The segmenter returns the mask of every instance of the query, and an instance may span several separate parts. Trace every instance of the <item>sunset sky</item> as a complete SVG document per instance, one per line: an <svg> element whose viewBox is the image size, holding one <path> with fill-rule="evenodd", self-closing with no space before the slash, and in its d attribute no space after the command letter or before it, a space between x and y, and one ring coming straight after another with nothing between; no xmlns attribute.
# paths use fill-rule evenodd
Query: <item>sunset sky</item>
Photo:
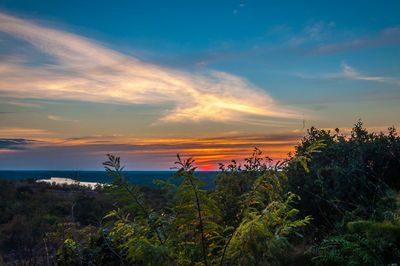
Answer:
<svg viewBox="0 0 400 266"><path fill-rule="evenodd" d="M173 164L177 153L195 158L201 170L217 169L218 163L249 156L255 145L276 160L285 158L309 127L340 128L346 134L360 117L371 131L380 132L391 126L400 127L400 1L306 1L233 1L38 1L0 0L0 169L99 170L107 152L119 155L128 170L168 170Z"/></svg>

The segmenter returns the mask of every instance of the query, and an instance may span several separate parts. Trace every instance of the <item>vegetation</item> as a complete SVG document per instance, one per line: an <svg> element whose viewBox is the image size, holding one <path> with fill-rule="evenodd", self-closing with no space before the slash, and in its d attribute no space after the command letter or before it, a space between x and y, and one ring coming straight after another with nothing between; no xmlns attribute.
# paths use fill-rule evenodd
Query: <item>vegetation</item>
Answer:
<svg viewBox="0 0 400 266"><path fill-rule="evenodd" d="M67 186L61 187L43 183L36 183L35 180L30 180L18 182L4 180L0 180L0 247L2 258L6 262L18 264L41 264L49 259L50 254L56 250L58 246L62 243L65 236L70 235L69 231L75 226L101 226L103 217L114 207L109 202L107 195L100 191L93 192L87 189L77 186ZM55 234L60 234L58 240Z"/></svg>
<svg viewBox="0 0 400 266"><path fill-rule="evenodd" d="M127 182L119 158L109 154L104 166L115 181L103 190L89 191L72 187L56 188L30 182L19 183L2 181L1 194L2 213L0 218L1 248L3 259L6 263L36 257L38 263L64 265L316 265L388 265L400 262L400 170L400 140L394 128L389 128L389 134L371 134L364 129L362 123L358 121L349 136L341 135L338 129L333 132L311 128L287 160L273 164L272 159L262 156L261 150L255 149L251 157L240 164L235 161L228 165L221 165L213 189L205 189L205 184L195 176L196 167L192 158L184 159L178 155L176 164L177 172L169 181L154 181L159 188L144 188ZM19 237L17 232L23 225L28 229L21 231Z"/></svg>

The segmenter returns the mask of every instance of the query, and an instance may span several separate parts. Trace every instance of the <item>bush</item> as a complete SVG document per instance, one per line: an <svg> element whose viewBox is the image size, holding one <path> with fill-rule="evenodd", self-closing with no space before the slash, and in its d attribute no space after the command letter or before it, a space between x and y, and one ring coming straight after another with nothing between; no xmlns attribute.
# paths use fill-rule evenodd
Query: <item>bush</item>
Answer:
<svg viewBox="0 0 400 266"><path fill-rule="evenodd" d="M106 169L115 180L110 187L111 193L116 196L122 208L111 212L107 217L117 219L104 240L112 245L101 249L88 240L83 242L77 255L77 245L66 243L59 249L58 264L70 263L71 256L78 256L81 261L101 262L100 254L106 253L110 257L117 258L125 264L168 265L212 265L216 264L227 265L239 265L253 263L277 264L290 262L286 253L292 247L290 238L294 235L301 236L297 231L308 224L311 217L299 218L299 211L291 205L299 198L294 194L284 192L284 186L286 179L285 172L281 171L280 165L268 166L269 160L260 159L261 152L256 149L254 155L247 160L242 169L239 165L221 167L225 171L216 179L217 187L215 191L202 190L203 182L194 176L195 168L192 159L183 160L178 156L178 170L173 179L182 181L177 186L173 180L157 182L169 196L169 203L157 209L152 208L147 199L138 186L133 186L126 181L118 157L108 155L108 161L104 163ZM302 163L305 158L298 158Z"/></svg>
<svg viewBox="0 0 400 266"><path fill-rule="evenodd" d="M297 207L313 216L315 224L322 228L327 228L322 232L329 232L334 226L336 220L343 216L345 212L360 209L360 217L364 219L370 219L378 203L386 194L389 188L396 191L400 190L400 137L398 137L394 128L389 128L388 135L368 133L362 126L362 122L360 120L354 127L350 137L341 136L338 129L333 132L311 128L296 149L294 156L286 169L289 182L289 189L300 196L302 200ZM326 145L317 153L313 153L308 164L309 172L298 168L293 158L305 155L307 148L320 140Z"/></svg>

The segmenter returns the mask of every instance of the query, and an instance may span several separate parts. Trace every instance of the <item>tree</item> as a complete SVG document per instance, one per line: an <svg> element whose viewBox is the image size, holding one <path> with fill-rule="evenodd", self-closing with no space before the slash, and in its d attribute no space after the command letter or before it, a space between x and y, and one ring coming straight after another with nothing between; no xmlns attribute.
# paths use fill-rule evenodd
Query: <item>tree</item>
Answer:
<svg viewBox="0 0 400 266"><path fill-rule="evenodd" d="M103 228L102 238L99 234L94 238L102 241L81 243L66 242L59 250L59 258L69 259L73 253L83 257L83 261L99 262L102 260L92 254L103 254L102 256L124 263L156 265L169 265L173 264L186 265L235 265L253 263L262 263L277 264L287 260L287 252L291 247L291 236L295 235L302 236L296 231L309 223L311 217L300 218L299 211L293 207L293 202L299 199L295 194L285 192L286 174L281 168L283 164L271 165L268 158L264 164L260 151L256 149L252 156L246 160L243 166L234 164L223 171L217 180L217 188L214 192L203 189L204 184L195 174L194 160L190 158L184 160L178 154L177 171L173 178L165 182L157 181L170 196L167 204L158 208L152 208L147 199L138 186L132 185L126 180L118 157L110 155L104 165L109 174L115 178L110 187L110 192L123 207L110 213L105 218L115 218L114 224L106 233ZM298 157L299 165L306 165L307 157ZM318 145L312 145L308 151L316 150ZM101 248L92 244L101 242ZM230 207L234 208L232 212L227 211ZM228 196L227 200L223 200L224 196Z"/></svg>
<svg viewBox="0 0 400 266"><path fill-rule="evenodd" d="M296 149L295 153L285 170L289 181L289 189L300 196L303 200L296 206L312 215L316 224L321 228L320 232L329 231L334 227L335 221L344 215L346 211L351 211L359 208L362 220L370 218L379 201L386 196L387 189L400 190L400 140L394 128L389 128L388 135L368 133L360 120L355 125L349 137L340 134L338 129L333 132L311 128ZM304 156L308 147L321 140L326 145L317 153L312 153L308 165L309 172L297 167L296 158Z"/></svg>

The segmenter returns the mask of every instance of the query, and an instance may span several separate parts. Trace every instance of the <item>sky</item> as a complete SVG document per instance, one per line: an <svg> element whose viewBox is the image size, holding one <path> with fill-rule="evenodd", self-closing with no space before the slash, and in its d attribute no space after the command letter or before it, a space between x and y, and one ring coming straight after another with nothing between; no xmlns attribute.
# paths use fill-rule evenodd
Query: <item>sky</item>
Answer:
<svg viewBox="0 0 400 266"><path fill-rule="evenodd" d="M311 126L326 129L340 128L347 135L359 118L370 131L383 132L390 126L399 127L400 95L400 1L257 1L253 0L209 1L42 1L0 0L0 170L99 170L108 153L119 155L127 170L167 170L174 165L177 152L185 157L193 156L200 170L216 170L219 164L247 158L256 146L275 160L285 159Z"/></svg>

